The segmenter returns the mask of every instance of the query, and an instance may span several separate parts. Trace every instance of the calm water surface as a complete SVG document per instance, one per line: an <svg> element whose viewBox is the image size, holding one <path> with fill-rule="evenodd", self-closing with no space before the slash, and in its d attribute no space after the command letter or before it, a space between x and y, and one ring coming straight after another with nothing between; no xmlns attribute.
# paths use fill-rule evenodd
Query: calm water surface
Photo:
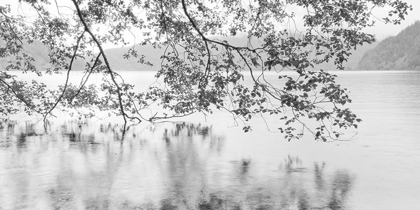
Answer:
<svg viewBox="0 0 420 210"><path fill-rule="evenodd" d="M169 122L131 127L123 141L118 126L106 120L93 119L88 122L70 118L51 124L49 134L43 134L42 125L23 120L0 123L0 209L305 209L420 209L420 125L420 72L339 72L339 81L350 90L354 102L350 107L364 120L352 141L316 142L308 136L302 140L289 142L285 141L280 133L275 132L277 119L266 119L270 125L269 130L262 119L255 119L252 133L243 133L240 127L235 127L232 118L222 112L206 118L200 115L185 118L182 122ZM128 79L143 88L147 86L151 73L140 73L126 72Z"/></svg>

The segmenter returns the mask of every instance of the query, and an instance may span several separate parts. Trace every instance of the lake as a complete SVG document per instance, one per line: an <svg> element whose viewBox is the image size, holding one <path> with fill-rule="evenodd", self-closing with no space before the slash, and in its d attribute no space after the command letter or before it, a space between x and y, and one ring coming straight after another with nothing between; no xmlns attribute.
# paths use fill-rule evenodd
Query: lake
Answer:
<svg viewBox="0 0 420 210"><path fill-rule="evenodd" d="M369 72L337 72L339 83L348 88L353 102L349 107L364 120L358 130L348 133L351 140L328 142L316 142L309 136L289 142L276 129L276 118L267 118L268 127L261 118L253 121L253 132L243 134L242 127L237 126L229 114L218 112L210 116L196 115L174 121L131 126L122 142L116 118L94 118L88 121L62 117L51 124L49 133L43 133L42 123L35 123L37 119L14 117L18 121L0 122L0 209L300 209L357 209L420 209L420 115L420 71L374 71ZM149 85L152 72L122 72L126 80L138 85L139 91ZM50 85L58 84L65 79L61 74L49 80ZM81 78L81 73L74 73L72 79ZM93 77L91 83L101 79ZM31 75L22 75L28 79Z"/></svg>

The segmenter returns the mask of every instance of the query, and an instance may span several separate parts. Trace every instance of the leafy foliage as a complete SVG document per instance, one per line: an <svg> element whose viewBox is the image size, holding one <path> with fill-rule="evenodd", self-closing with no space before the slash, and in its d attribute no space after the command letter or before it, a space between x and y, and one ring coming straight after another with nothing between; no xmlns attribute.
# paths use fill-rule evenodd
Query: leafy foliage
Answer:
<svg viewBox="0 0 420 210"><path fill-rule="evenodd" d="M340 133L332 130L326 123L339 128L356 127L360 119L344 106L351 102L345 89L335 82L336 76L322 70L314 71L309 70L317 64L333 61L338 69L343 69L343 64L358 45L375 42L374 36L363 32L364 28L373 26L375 18L372 14L372 8L390 6L390 15L383 21L397 23L404 18L411 6L399 0L336 1L332 0L262 0L246 2L234 0L193 1L189 0L138 0L134 1L112 0L103 1L72 0L72 5L58 5L58 1L38 0L22 0L21 4L28 4L37 14L30 21L24 16L11 16L9 6L0 8L1 38L7 45L0 50L0 57L14 56L15 60L0 74L5 74L12 69L33 72L39 75L57 73L65 69L68 77L77 59L88 59L85 68L85 74L79 86L69 84L68 80L56 91L44 88L34 91L38 84L26 84L18 82L18 78L1 78L1 89L9 98L0 101L8 107L23 106L29 112L43 115L45 121L54 109L75 109L86 107L108 111L122 116L125 121L153 121L199 113L211 113L216 109L225 110L244 122L244 132L253 129L245 123L257 115L277 115L284 125L279 128L289 140L303 135L303 130L309 130L316 139L325 141L329 138L338 138ZM135 38L141 44L164 50L156 77L164 81L151 87L147 92L136 92L133 85L125 83L122 77L113 70L104 49L105 45L128 45L127 35L134 31L139 34ZM32 65L35 59L26 53L23 43L38 40L47 46L51 66L44 72ZM307 10L303 16L304 26L293 29L288 27L296 15L288 10L289 5ZM132 47L123 57L137 58L140 64L149 64L146 53L139 52ZM102 84L86 87L86 82L91 74L103 74L105 79ZM241 45L229 43L228 36L245 35L249 42ZM274 82L265 78L268 71L278 74L278 81ZM158 105L162 110L147 114L141 111L151 109ZM253 86L249 87L242 84L244 79L252 79ZM282 74L283 70L295 71L296 75ZM6 109L2 114L14 113L16 109ZM13 84L24 85L17 88Z"/></svg>

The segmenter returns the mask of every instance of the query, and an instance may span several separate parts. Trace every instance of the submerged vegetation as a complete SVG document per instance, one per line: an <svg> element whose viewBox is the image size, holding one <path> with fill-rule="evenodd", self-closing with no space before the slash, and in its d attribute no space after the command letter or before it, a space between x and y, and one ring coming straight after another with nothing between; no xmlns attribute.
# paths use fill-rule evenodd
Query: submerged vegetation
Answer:
<svg viewBox="0 0 420 210"><path fill-rule="evenodd" d="M236 120L243 121L245 133L252 129L246 122L256 116L277 115L281 122L279 129L289 139L300 138L307 129L317 140L338 139L342 133L333 128L356 128L361 119L345 106L351 101L345 88L336 83L336 76L323 70L317 71L311 70L314 65L332 61L341 70L351 51L364 43L375 42L374 36L363 32L364 28L373 26L377 18L373 13L377 7L389 7L389 15L381 19L387 23L398 24L412 7L399 0L374 0L352 1L318 0L252 1L248 2L233 0L196 1L184 0L138 0L134 1L114 0L101 1L73 0L69 3L45 0L22 0L19 7L27 9L26 13L14 14L10 5L0 6L0 57L10 59L6 69L0 69L0 114L4 117L23 111L30 115L42 115L45 125L56 109L65 110L90 109L93 117L98 110L121 116L124 121L124 131L130 122L157 121L199 113L208 114L217 109L231 113ZM126 46L136 44L162 49L161 62L156 75L160 82L151 86L148 91L136 92L133 84L129 84L110 66L105 46ZM11 74L13 69L43 77L65 72L67 79L56 91L37 81L26 82ZM49 65L39 70L34 64L36 60L25 48L27 43L40 42L48 48ZM85 75L78 85L69 84L69 77L76 62L83 62ZM134 46L125 53L124 58L136 58L140 65L150 65L147 52L137 51ZM101 74L104 78L103 83L87 85L91 74ZM235 44L228 41L228 36L247 36L247 43ZM265 76L269 72L277 73L279 82L268 81ZM244 79L252 79L253 85L249 87L242 84ZM298 17L303 19L302 25L291 26ZM294 7L303 9L304 13L298 14L290 10ZM284 70L294 71L295 75L282 74Z"/></svg>

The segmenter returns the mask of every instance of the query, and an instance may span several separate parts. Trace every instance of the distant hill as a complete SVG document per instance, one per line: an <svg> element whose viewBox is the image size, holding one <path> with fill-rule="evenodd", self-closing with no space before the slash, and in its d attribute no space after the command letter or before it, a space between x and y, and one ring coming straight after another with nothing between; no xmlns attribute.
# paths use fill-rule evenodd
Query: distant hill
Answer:
<svg viewBox="0 0 420 210"><path fill-rule="evenodd" d="M48 50L42 43L38 41L35 41L31 44L24 43L24 48L29 54L33 56L35 60L34 63L35 67L45 68L47 63L48 63L48 59L47 54L48 56ZM8 65L8 61L14 59L14 57L0 57L0 69L5 69ZM5 45L3 40L0 39L0 45L3 46Z"/></svg>
<svg viewBox="0 0 420 210"><path fill-rule="evenodd" d="M359 62L357 69L370 70L420 70L420 21L416 21L415 23L409 26L403 30L397 35L393 37L389 37L381 41L376 47L372 49L367 51Z"/></svg>
<svg viewBox="0 0 420 210"><path fill-rule="evenodd" d="M160 58L164 51L164 49L156 49L151 46L147 46L135 45L136 46L128 47L114 48L105 50L105 55L106 55L112 69L116 70L135 71L143 71L158 70L158 66L160 65ZM154 65L152 66L147 65L139 63L139 59L134 57L124 58L124 55L128 52L130 48L134 48L137 52L139 56L144 55L147 57L144 59Z"/></svg>
<svg viewBox="0 0 420 210"><path fill-rule="evenodd" d="M51 67L50 60L48 56L49 52L49 49L41 42L36 40L30 44L26 42L24 42L24 49L26 53L27 53L35 59L32 63L37 69L41 70L45 70L46 68ZM9 61L15 59L12 55L11 57L0 57L0 69L4 69L9 65ZM79 59L80 60L75 60L74 64L73 65L73 69L83 69L84 65L85 65L83 61ZM3 45L4 41L0 40L0 46Z"/></svg>
<svg viewBox="0 0 420 210"><path fill-rule="evenodd" d="M111 66L115 70L137 71L154 70L158 70L161 62L160 58L164 51L164 49L156 49L151 46L147 46L135 45L136 46L107 49L106 48L105 53ZM39 69L45 69L51 66L48 56L49 51L40 41L36 41L31 44L25 44L25 48L27 52L35 58L34 65ZM345 69L349 70L353 70L357 68L357 65L362 56L366 51L375 47L376 43L368 45L360 46L355 50L350 51L352 54L349 59L344 65ZM149 66L144 64L140 64L137 58L131 57L127 59L124 58L124 54L126 54L130 48L136 49L139 55L143 54L146 56L146 60L153 64L153 66ZM232 37L228 38L224 37L218 41L225 40L231 44L237 46L245 46L248 41L245 37ZM314 68L316 69L335 70L336 68L332 60L328 63L324 63L317 66ZM74 63L73 70L83 70L85 65L85 61L78 59ZM7 57L9 58L0 58L0 69L4 69L8 65L8 61L13 58ZM252 45L258 46L258 40Z"/></svg>
<svg viewBox="0 0 420 210"><path fill-rule="evenodd" d="M135 48L139 54L143 54L147 56L146 59L151 62L155 66L139 65L138 60L133 58L126 59L122 59L124 54L128 51L130 47L107 49L105 52L109 60L111 67L116 70L126 70L130 71L141 70L158 70L161 61L160 58L164 51L163 49L155 49L150 46L140 46L136 45ZM370 44L366 44L362 46L358 46L356 50L351 50L352 54L349 59L344 65L346 70L353 70L357 69L357 65L365 52L375 47L379 43L377 42ZM245 37L225 37L218 39L219 41L226 40L231 44L235 46L245 46L248 41ZM315 66L315 69L334 70L336 69L333 59L332 61ZM253 41L254 47L258 45L258 41Z"/></svg>
<svg viewBox="0 0 420 210"><path fill-rule="evenodd" d="M106 54L112 68L116 70L152 70L153 67L148 66L139 64L137 59L133 58L123 59L123 55L128 52L129 47L123 48L116 48L104 50ZM40 70L44 70L49 67L51 67L50 60L48 56L49 50L44 44L38 41L34 41L32 44L24 43L24 47L25 51L34 58L33 64L36 68ZM136 46L135 48L139 54L144 54L151 58L153 64L157 65L157 61L159 61L160 56L159 52L164 50L157 50L150 46ZM80 59L76 59L73 64L73 70L83 70L88 59L84 60ZM0 57L0 69L5 69L8 65L9 60L13 60L15 58L12 56L10 57ZM0 39L0 46L2 42Z"/></svg>

